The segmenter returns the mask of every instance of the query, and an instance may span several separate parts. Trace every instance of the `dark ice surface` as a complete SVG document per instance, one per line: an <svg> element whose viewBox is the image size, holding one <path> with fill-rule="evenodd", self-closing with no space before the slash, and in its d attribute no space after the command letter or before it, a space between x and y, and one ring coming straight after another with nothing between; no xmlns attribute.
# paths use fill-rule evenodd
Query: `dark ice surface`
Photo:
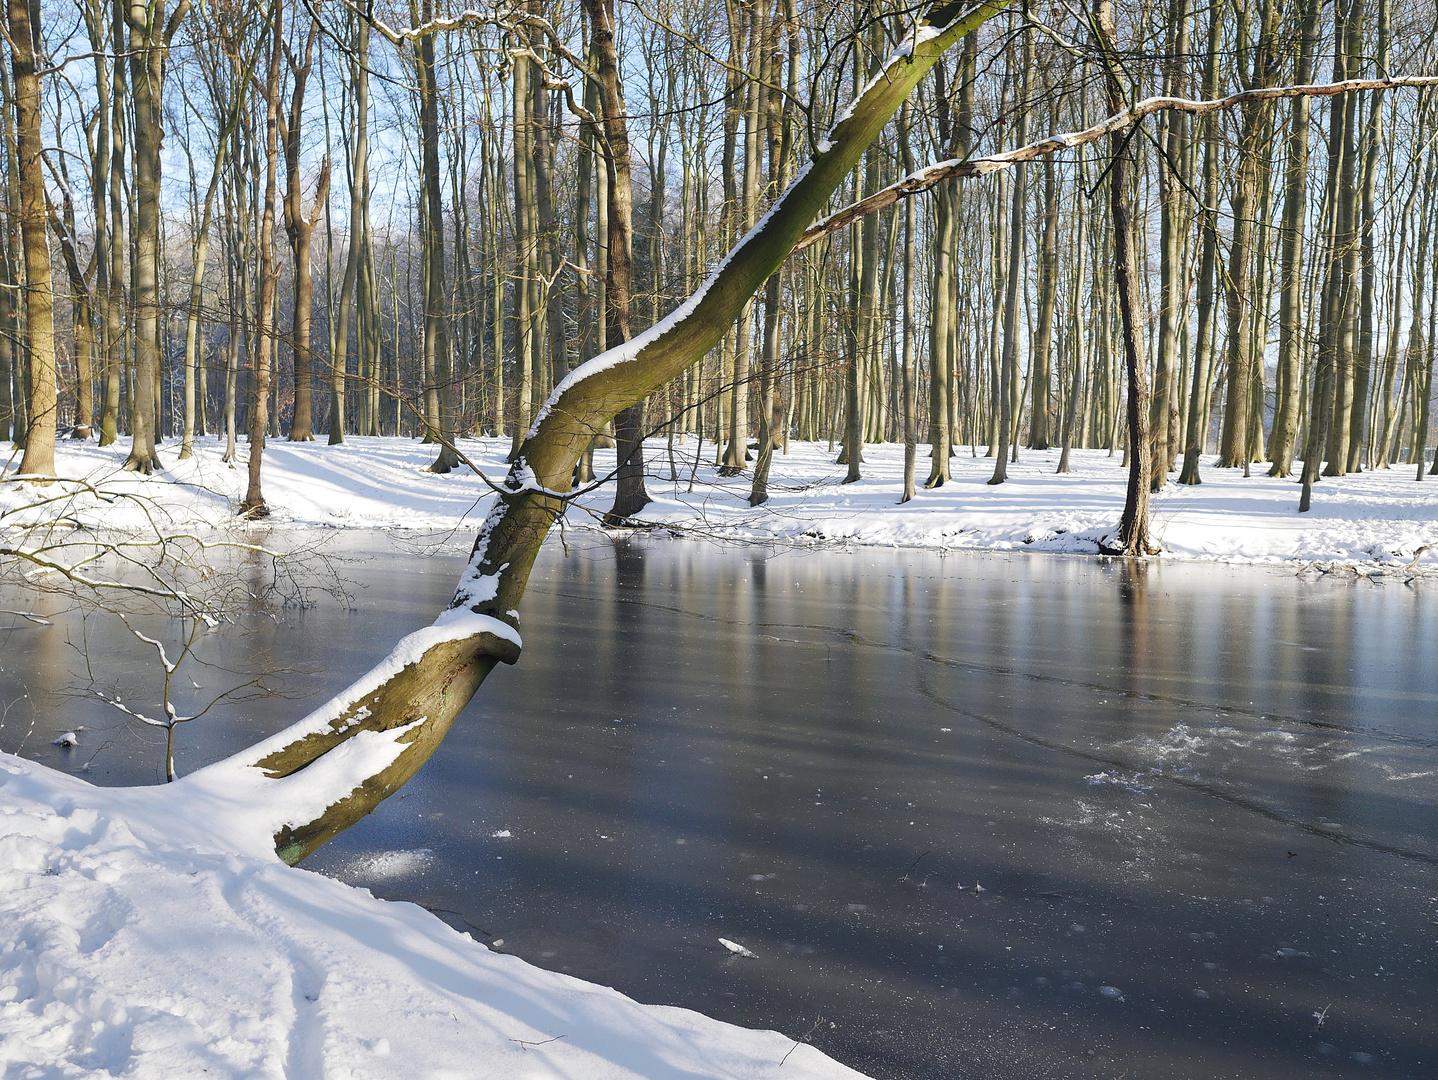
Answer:
<svg viewBox="0 0 1438 1080"><path fill-rule="evenodd" d="M1303 576L1281 569L861 549L790 551L640 538L547 545L524 605L524 658L492 675L436 756L404 791L304 864L394 899L416 902L496 948L655 1003L680 1005L747 1026L776 1028L878 1078L1435 1077L1438 1066L1438 581ZM233 669L285 668L262 699L212 713L181 734L181 771L245 745L341 687L446 602L464 558L456 544L433 556L374 540L344 542L357 599L260 613L200 656ZM161 755L97 701L46 694L76 680L75 620L19 625L4 638L0 746L107 783L154 782ZM156 692L144 647L96 621L88 630L92 669L118 672L131 701ZM240 676L198 666L196 701ZM80 726L79 747L52 747L54 734Z"/></svg>

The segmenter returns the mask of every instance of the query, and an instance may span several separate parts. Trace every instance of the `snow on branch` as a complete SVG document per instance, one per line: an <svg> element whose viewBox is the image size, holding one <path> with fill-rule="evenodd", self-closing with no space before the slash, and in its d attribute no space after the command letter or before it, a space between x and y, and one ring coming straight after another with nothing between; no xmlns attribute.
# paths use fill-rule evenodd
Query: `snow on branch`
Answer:
<svg viewBox="0 0 1438 1080"><path fill-rule="evenodd" d="M1420 75L1258 88L1207 101L1156 95L1141 101L1088 128L1079 131L1057 134L1016 149L981 157L948 160L928 165L887 187L824 218L808 229L792 250L798 252L857 221L904 198L919 194L947 178L983 176L1063 150L1096 142L1105 136L1126 130L1148 116L1161 112L1172 111L1201 115L1259 101L1304 97L1333 97L1355 92L1438 86L1438 75Z"/></svg>

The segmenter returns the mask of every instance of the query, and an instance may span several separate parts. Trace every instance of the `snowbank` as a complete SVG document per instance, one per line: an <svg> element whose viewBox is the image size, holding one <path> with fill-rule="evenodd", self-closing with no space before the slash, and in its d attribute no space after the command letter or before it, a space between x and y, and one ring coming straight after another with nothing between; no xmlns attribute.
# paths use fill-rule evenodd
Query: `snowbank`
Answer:
<svg viewBox="0 0 1438 1080"><path fill-rule="evenodd" d="M725 538L935 548L1094 553L1099 539L1117 526L1127 477L1120 460L1101 451L1075 451L1070 475L1055 475L1058 451L1023 452L1004 485L987 486L993 463L961 447L950 483L899 507L903 449L892 444L865 448L864 480L847 486L825 445L793 443L789 455L775 455L768 502L757 509L748 507L749 478L719 479L713 467L713 444L704 444L704 461L694 470L692 439L674 452L679 479L671 482L664 441L647 444L652 503L642 516L647 521ZM1199 487L1168 486L1153 498L1153 532L1166 557L1237 562L1407 563L1420 546L1438 542L1438 477L1415 483L1411 466L1324 479L1315 487L1313 511L1299 515L1297 482L1216 469L1209 458ZM264 491L273 513L266 528L477 529L492 493L484 480L466 468L441 476L425 471L436 450L404 438L355 438L343 445L272 443L265 448ZM215 439L202 439L192 460L177 463L173 447L160 452L168 470L148 479L118 472L125 450L62 442L57 463L62 476L85 479L112 494L142 495L162 506L172 526L202 528L229 525L244 491L245 470L222 463ZM128 500L106 503L83 491L68 508L79 520L140 528L153 508ZM459 448L496 483L504 477L508 440L464 439ZM612 485L581 498L569 521L582 526L612 503ZM26 484L0 488L0 510L27 498ZM612 467L612 451L596 454L596 469ZM920 447L920 483L928 470Z"/></svg>
<svg viewBox="0 0 1438 1080"><path fill-rule="evenodd" d="M185 801L185 786L106 790L10 756L0 754L0 1073L7 1077L248 1078L585 1078L804 1078L836 1080L860 1075L779 1033L743 1030L683 1009L643 1006L615 992L491 951L414 905L392 903L260 853L239 854L210 839Z"/></svg>

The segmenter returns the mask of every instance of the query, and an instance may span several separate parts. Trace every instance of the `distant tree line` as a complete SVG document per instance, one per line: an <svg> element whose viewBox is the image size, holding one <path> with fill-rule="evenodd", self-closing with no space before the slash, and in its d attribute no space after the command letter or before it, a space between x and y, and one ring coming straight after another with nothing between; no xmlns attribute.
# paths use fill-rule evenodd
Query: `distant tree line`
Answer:
<svg viewBox="0 0 1438 1080"><path fill-rule="evenodd" d="M553 387L580 364L660 319L691 294L805 165L840 110L915 33L913 11L894 0L607 4L531 0L465 12L422 0L394 8L344 0L32 0L8 0L0 249L0 432L25 448L24 473L53 472L53 433L132 442L129 466L147 471L202 437L310 440L402 433L436 443L436 469L456 467L455 438L480 432L521 441ZM1142 438L1150 485L1201 482L1200 454L1217 452L1219 467L1305 475L1305 496L1316 477L1404 463L1424 476L1438 316L1438 96L1411 87L1262 99L1196 116L1167 109L1113 137L971 179L955 174L812 242L776 272L710 353L594 439L619 438L631 488L620 517L644 505L639 435L692 439L722 472L750 474L762 502L770 459L791 438L828 441L852 478L861 476L863 444L910 439L929 454L910 490L945 484L955 452L993 457L995 483L1023 452L1097 446L1128 455ZM932 161L983 157L1092 124L1146 96L1214 99L1238 91L1432 72L1437 13L1429 0L1165 0L1116 10L1104 34L1100 7L1013 5L937 63L830 202L830 211L867 198ZM1114 245L1131 242L1133 340L1126 344Z"/></svg>

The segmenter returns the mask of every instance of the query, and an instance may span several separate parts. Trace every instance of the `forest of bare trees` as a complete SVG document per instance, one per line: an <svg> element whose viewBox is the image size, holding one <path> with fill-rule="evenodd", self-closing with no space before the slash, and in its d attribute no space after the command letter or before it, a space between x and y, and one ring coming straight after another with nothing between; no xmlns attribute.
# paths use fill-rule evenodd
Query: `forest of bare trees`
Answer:
<svg viewBox="0 0 1438 1080"><path fill-rule="evenodd" d="M339 0L8 0L4 94L6 216L0 246L0 432L24 447L23 474L53 472L53 435L132 441L128 466L149 472L204 438L250 442L401 434L435 442L435 470L462 465L455 439L476 433L522 440L551 391L578 365L654 324L688 298L812 158L839 110L916 34L918 10L891 1L832 5L805 0L519 3L466 11L425 0L388 8ZM868 199L847 227L814 228L705 357L593 436L621 447L617 519L645 505L642 437L669 437L731 475L752 475L752 501L763 501L771 457L791 439L827 440L852 479L862 475L864 443L910 440L921 460L905 494L946 483L954 453L994 458L993 483L1027 450L1100 446L1143 463L1143 488L1198 482L1211 466L1302 477L1304 509L1319 476L1403 465L1424 477L1438 301L1438 166L1432 5L1423 0L1168 0L1125 7L1012 4L939 61L828 202L829 212ZM992 156L1085 128L1152 96L1210 101L1234 95L1221 109L1155 107L1139 122L1036 148L1005 169ZM250 453L249 511L264 512L259 453ZM891 191L907 175L940 161L965 161Z"/></svg>

